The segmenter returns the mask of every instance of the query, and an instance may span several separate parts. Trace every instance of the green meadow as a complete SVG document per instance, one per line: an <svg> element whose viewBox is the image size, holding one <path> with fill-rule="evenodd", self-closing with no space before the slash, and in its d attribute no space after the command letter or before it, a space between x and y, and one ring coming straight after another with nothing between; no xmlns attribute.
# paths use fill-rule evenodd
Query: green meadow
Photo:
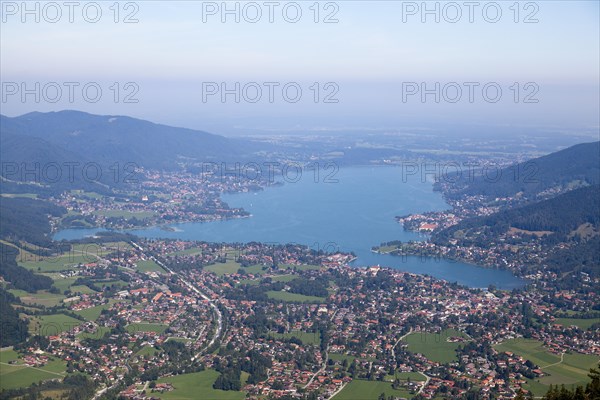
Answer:
<svg viewBox="0 0 600 400"><path fill-rule="evenodd" d="M16 296L20 298L23 303L27 305L39 305L47 307L55 306L61 304L63 299L67 297L63 295L51 293L47 291L39 291L35 293L29 293L25 291L16 289L10 289L9 292Z"/></svg>
<svg viewBox="0 0 600 400"><path fill-rule="evenodd" d="M218 263L214 264L204 267L205 270L212 272L219 276L234 274L238 271L241 266L240 264L234 261L228 261L225 263Z"/></svg>
<svg viewBox="0 0 600 400"><path fill-rule="evenodd" d="M410 379L410 380L414 382L419 381L424 381L426 380L425 376L417 372L397 372L393 375L386 375L386 380L392 381L395 379L397 379L401 381L406 381Z"/></svg>
<svg viewBox="0 0 600 400"><path fill-rule="evenodd" d="M270 332L268 335L276 339L289 339L295 337L300 340L301 340L303 344L308 345L320 345L320 336L318 332L313 333L295 330L290 331L292 332L287 332L282 334L273 332Z"/></svg>
<svg viewBox="0 0 600 400"><path fill-rule="evenodd" d="M512 339L495 346L495 349L499 351L508 351L527 359L540 367L546 375L530 381L527 387L537 395L545 394L548 389L549 385L563 384L568 387L571 385L583 385L589 381L588 375L590 368L596 367L600 361L600 357L575 353L565 353L561 362L561 355L551 353L543 345L543 343L535 340L518 338L520 339Z"/></svg>
<svg viewBox="0 0 600 400"><path fill-rule="evenodd" d="M66 374L66 362L52 357L48 364L42 367L30 367L23 364L22 360L18 358L18 353L13 350L4 350L0 352L0 390L7 389L11 389L30 386L31 384L50 379L62 379Z"/></svg>
<svg viewBox="0 0 600 400"><path fill-rule="evenodd" d="M361 380L355 379L346 385L334 398L336 400L355 400L359 399L364 400L377 400L381 393L385 393L386 399L390 396L403 398L412 398L413 396L410 392L404 389L397 390L392 388L392 384L389 382L373 381Z"/></svg>
<svg viewBox="0 0 600 400"><path fill-rule="evenodd" d="M568 327L573 325L578 327L581 329L585 330L589 329L592 325L596 324L600 324L600 318L583 319L579 318L557 318L555 322L557 324L564 325L562 326Z"/></svg>
<svg viewBox="0 0 600 400"><path fill-rule="evenodd" d="M456 351L460 343L453 343L446 341L450 337L467 337L461 332L451 329L437 333L415 332L404 338L404 342L408 344L408 350L414 353L420 353L433 362L446 363L458 361Z"/></svg>
<svg viewBox="0 0 600 400"><path fill-rule="evenodd" d="M275 300L279 300L284 302L307 303L321 303L325 302L325 297L309 296L300 294L292 293L285 291L267 291L266 293L268 297Z"/></svg>
<svg viewBox="0 0 600 400"><path fill-rule="evenodd" d="M163 324L157 323L135 323L126 326L127 331L132 333L137 332L152 332L161 333L165 331L169 326Z"/></svg>
<svg viewBox="0 0 600 400"><path fill-rule="evenodd" d="M108 303L92 307L78 311L75 311L75 313L90 321L94 321L98 319L101 314L102 310L109 309L116 301L112 298Z"/></svg>
<svg viewBox="0 0 600 400"><path fill-rule="evenodd" d="M218 372L209 369L201 372L187 374L183 374L159 379L158 383L166 382L171 383L174 387L173 391L162 393L154 393L150 395L158 397L165 400L194 400L198 399L223 400L241 400L245 398L245 392L237 391L231 391L215 390L212 386L219 375Z"/></svg>
<svg viewBox="0 0 600 400"><path fill-rule="evenodd" d="M137 266L138 270L142 272L165 272L165 270L153 260L143 260L139 262L138 261Z"/></svg>
<svg viewBox="0 0 600 400"><path fill-rule="evenodd" d="M271 277L272 281L275 282L289 282L293 280L299 276L290 274L288 275L278 275Z"/></svg>
<svg viewBox="0 0 600 400"><path fill-rule="evenodd" d="M58 313L59 314L44 315L32 317L30 319L29 329L32 334L37 334L43 336L53 336L71 330L83 322L67 315Z"/></svg>
<svg viewBox="0 0 600 400"><path fill-rule="evenodd" d="M80 254L69 253L58 256L47 258L41 260L20 262L20 265L35 272L58 272L72 269L79 264L84 264L97 261L97 258L90 254Z"/></svg>
<svg viewBox="0 0 600 400"><path fill-rule="evenodd" d="M167 254L170 255L193 255L202 254L202 248L198 247L193 247L191 248L174 252Z"/></svg>

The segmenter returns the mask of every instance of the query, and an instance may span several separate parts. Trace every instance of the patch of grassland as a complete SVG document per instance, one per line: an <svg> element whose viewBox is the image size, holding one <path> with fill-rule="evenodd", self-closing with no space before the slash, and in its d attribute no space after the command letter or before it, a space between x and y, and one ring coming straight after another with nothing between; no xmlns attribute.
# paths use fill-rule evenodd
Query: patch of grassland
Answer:
<svg viewBox="0 0 600 400"><path fill-rule="evenodd" d="M165 270L153 260L144 260L137 263L137 267L139 271L144 272L165 272Z"/></svg>
<svg viewBox="0 0 600 400"><path fill-rule="evenodd" d="M13 350L4 350L0 352L0 390L17 388L22 387L26 387L41 380L42 381L52 379L62 379L66 374L66 362L52 357L48 363L42 367L31 367L24 365L22 360L18 358L18 353Z"/></svg>
<svg viewBox="0 0 600 400"><path fill-rule="evenodd" d="M282 291L267 291L266 293L268 297L275 300L279 300L285 302L308 303L320 303L325 302L325 298L321 297L314 296L310 296Z"/></svg>
<svg viewBox="0 0 600 400"><path fill-rule="evenodd" d="M198 247L194 247L187 249L178 251L171 253L167 254L170 255L193 255L202 254L202 248Z"/></svg>
<svg viewBox="0 0 600 400"><path fill-rule="evenodd" d="M320 345L320 336L318 332L313 333L296 330L292 330L291 332L287 332L282 334L278 333L272 332L268 335L276 339L289 339L295 337L300 340L301 340L303 344L308 345Z"/></svg>
<svg viewBox="0 0 600 400"><path fill-rule="evenodd" d="M53 336L71 330L83 322L64 314L60 314L55 314L32 317L29 325L29 329L32 334L37 334L43 336Z"/></svg>
<svg viewBox="0 0 600 400"><path fill-rule="evenodd" d="M272 277L272 281L277 282L289 282L293 280L299 276L295 275L289 274L291 275L277 275Z"/></svg>
<svg viewBox="0 0 600 400"><path fill-rule="evenodd" d="M524 358L529 360L540 367L546 375L531 381L527 385L537 394L544 394L548 389L549 385L583 385L589 381L588 375L589 369L596 366L600 360L600 357L575 353L564 354L562 362L560 355L551 353L544 347L542 342L534 340L518 338L520 339L512 339L495 346L496 350L501 351L509 351Z"/></svg>
<svg viewBox="0 0 600 400"><path fill-rule="evenodd" d="M169 326L163 324L157 323L135 323L133 324L127 325L126 330L131 333L143 331L141 332L152 332L161 333L165 331Z"/></svg>
<svg viewBox="0 0 600 400"><path fill-rule="evenodd" d="M585 330L589 329L592 325L600 323L600 318L585 319L575 318L557 318L555 322L557 324L564 325L562 326L568 327L574 325L581 329Z"/></svg>
<svg viewBox="0 0 600 400"><path fill-rule="evenodd" d="M41 260L20 262L19 264L24 267L35 272L57 272L71 270L79 264L85 264L97 261L97 258L90 254L83 254L69 253L58 256L47 258Z"/></svg>
<svg viewBox="0 0 600 400"><path fill-rule="evenodd" d="M194 400L199 398L215 400L241 400L245 398L245 392L227 391L213 389L212 386L219 375L216 371L210 369L200 372L187 374L183 374L159 379L158 383L166 382L171 383L174 387L173 391L160 394L156 393L153 395L165 400Z"/></svg>
<svg viewBox="0 0 600 400"><path fill-rule="evenodd" d="M55 306L60 304L65 297L64 295L51 293L47 291L39 291L35 293L29 293L25 291L16 289L10 289L9 292L16 296L20 298L23 303L29 305L41 305L46 307L50 307Z"/></svg>
<svg viewBox="0 0 600 400"><path fill-rule="evenodd" d="M334 397L335 400L354 400L358 399L365 400L376 400L381 393L385 393L386 398L390 396L397 397L412 398L413 396L406 390L396 390L392 388L392 383L387 382L360 380L357 379L352 381L345 386L343 390Z"/></svg>
<svg viewBox="0 0 600 400"><path fill-rule="evenodd" d="M212 272L219 276L222 276L231 274L235 274L241 266L240 264L234 261L228 261L225 263L218 263L204 267L205 270Z"/></svg>
<svg viewBox="0 0 600 400"><path fill-rule="evenodd" d="M467 337L463 333L452 329L451 329L436 333L416 332L407 336L404 340L408 345L408 350L414 353L418 353L422 354L431 361L442 363L447 363L457 361L457 355L455 351L458 347L459 343L448 342L449 337Z"/></svg>
<svg viewBox="0 0 600 400"><path fill-rule="evenodd" d="M113 298L108 303L92 307L78 311L74 312L89 321L96 321L100 316L102 311L106 309L110 308L110 306L116 302Z"/></svg>

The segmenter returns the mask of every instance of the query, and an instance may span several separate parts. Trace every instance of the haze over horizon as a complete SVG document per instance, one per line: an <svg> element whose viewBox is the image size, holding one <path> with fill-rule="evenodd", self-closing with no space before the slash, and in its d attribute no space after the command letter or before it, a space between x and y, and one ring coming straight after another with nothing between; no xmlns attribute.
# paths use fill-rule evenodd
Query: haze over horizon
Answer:
<svg viewBox="0 0 600 400"><path fill-rule="evenodd" d="M40 1L0 0L0 400L526 400L600 400L600 1L385 0L209 1L184 0Z"/></svg>
<svg viewBox="0 0 600 400"><path fill-rule="evenodd" d="M320 7L317 24L310 4L301 2L302 17L295 24L287 21L278 7L270 24L267 8L259 2L262 18L252 24L253 10L240 10L239 17L206 7L221 4L208 2L142 2L134 9L120 9L118 24L113 21L114 11L105 3L98 23L89 23L77 11L71 24L64 8L60 21L51 23L52 10L40 14L38 23L33 15L22 15L23 10L3 9L1 29L2 113L11 117L33 111L80 110L96 114L123 114L166 124L210 131L228 135L242 135L253 132L325 131L347 129L433 128L442 125L499 127L544 129L548 131L598 131L600 49L597 1L534 3L538 9L529 8L521 1L518 16L508 3L501 3L501 18L492 23L494 9L482 14L483 3L472 12L473 23L469 22L469 10L460 4L461 18L444 2L438 2L438 16L410 7L420 2L335 2L337 8ZM203 98L206 83L224 83L229 90L237 83L242 87L255 81L262 89L262 98L255 103L228 94L223 102L220 93ZM11 94L7 83L24 84L29 90L39 83L42 88L50 82L57 82L64 92L58 102ZM422 101L419 93L403 98L406 83L425 83L425 90L434 88L437 81L441 86L456 82L463 94L458 102L446 101L454 95L454 85L438 103L432 93ZM92 81L104 90L99 102L85 101L77 90ZM280 88L287 83L296 82L303 90L301 100L293 103L282 98ZM490 82L503 89L499 102L485 101L479 89ZM69 101L64 82L79 83L73 102ZM274 101L269 102L265 82L277 82ZM474 101L468 101L468 89L464 83L477 83ZM319 102L314 102L314 81L319 83ZM119 83L118 102L114 102L113 82ZM125 95L132 94L137 103L124 102ZM529 93L537 103L523 103ZM323 102L328 93L337 103ZM135 23L122 23L130 14ZM327 17L338 22L323 23ZM324 87L331 82L337 87ZM524 87L531 82L537 87Z"/></svg>

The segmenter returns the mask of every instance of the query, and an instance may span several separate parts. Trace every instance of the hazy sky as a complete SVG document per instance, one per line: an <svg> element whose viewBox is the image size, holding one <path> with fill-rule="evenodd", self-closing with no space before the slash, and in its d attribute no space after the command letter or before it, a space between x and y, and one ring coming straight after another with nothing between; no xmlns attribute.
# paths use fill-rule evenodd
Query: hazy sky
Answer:
<svg viewBox="0 0 600 400"><path fill-rule="evenodd" d="M72 9L61 3L29 2L27 14L20 2L2 1L1 46L2 114L16 115L35 110L78 109L101 114L125 114L176 125L226 131L232 127L280 127L284 125L326 128L375 124L391 127L405 122L425 126L429 121L502 124L598 129L599 51L599 6L597 1L465 2L337 1L333 2L172 2L160 1L120 2L116 8L112 2L80 2ZM87 83L86 90L102 89L102 95L85 97L81 90ZM23 88L33 90L23 98ZM222 99L222 89L232 90ZM224 14L224 8L240 11Z"/></svg>

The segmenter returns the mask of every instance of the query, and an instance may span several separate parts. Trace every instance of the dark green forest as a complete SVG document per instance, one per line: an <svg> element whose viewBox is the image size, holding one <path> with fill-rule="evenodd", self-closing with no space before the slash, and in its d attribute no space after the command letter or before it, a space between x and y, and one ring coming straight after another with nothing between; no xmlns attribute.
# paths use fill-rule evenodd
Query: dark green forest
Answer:
<svg viewBox="0 0 600 400"><path fill-rule="evenodd" d="M20 266L17 263L18 250L16 248L0 243L0 250L1 254L0 259L0 274L13 288L24 290L28 292L34 292L38 290L51 289L53 282L52 278L42 275L36 274L27 269Z"/></svg>
<svg viewBox="0 0 600 400"><path fill-rule="evenodd" d="M18 311L16 311L12 304L18 303L18 299L9 292L0 287L0 348L8 346L13 346L21 342L27 338L28 334L28 325L27 321L20 319Z"/></svg>
<svg viewBox="0 0 600 400"><path fill-rule="evenodd" d="M66 213L65 209L44 201L27 198L0 197L0 238L12 242L24 241L39 246L48 248L53 246L53 242L49 236L51 228L47 215L58 217Z"/></svg>
<svg viewBox="0 0 600 400"><path fill-rule="evenodd" d="M545 255L544 264L551 270L558 272L581 271L593 275L600 275L600 185L593 185L568 192L551 199L520 207L504 210L492 215L467 219L453 226L432 235L432 243L447 245L451 239L457 240L457 245L484 247L490 243L499 241L501 235L505 235L511 227L529 231L548 232L539 239L526 235L519 239L513 239L516 243L521 244L535 240L541 244ZM559 243L570 243L569 247L563 248L554 246ZM583 227L582 232L575 233L579 227Z"/></svg>
<svg viewBox="0 0 600 400"><path fill-rule="evenodd" d="M483 195L491 198L502 197L512 197L519 193L528 198L534 198L543 191L555 188L567 188L571 186L595 185L600 183L600 142L579 144L557 152L504 168L499 171L491 170L486 174L473 177L463 174L458 177L448 177L452 181L456 179L455 188L449 196L459 198L465 195Z"/></svg>

